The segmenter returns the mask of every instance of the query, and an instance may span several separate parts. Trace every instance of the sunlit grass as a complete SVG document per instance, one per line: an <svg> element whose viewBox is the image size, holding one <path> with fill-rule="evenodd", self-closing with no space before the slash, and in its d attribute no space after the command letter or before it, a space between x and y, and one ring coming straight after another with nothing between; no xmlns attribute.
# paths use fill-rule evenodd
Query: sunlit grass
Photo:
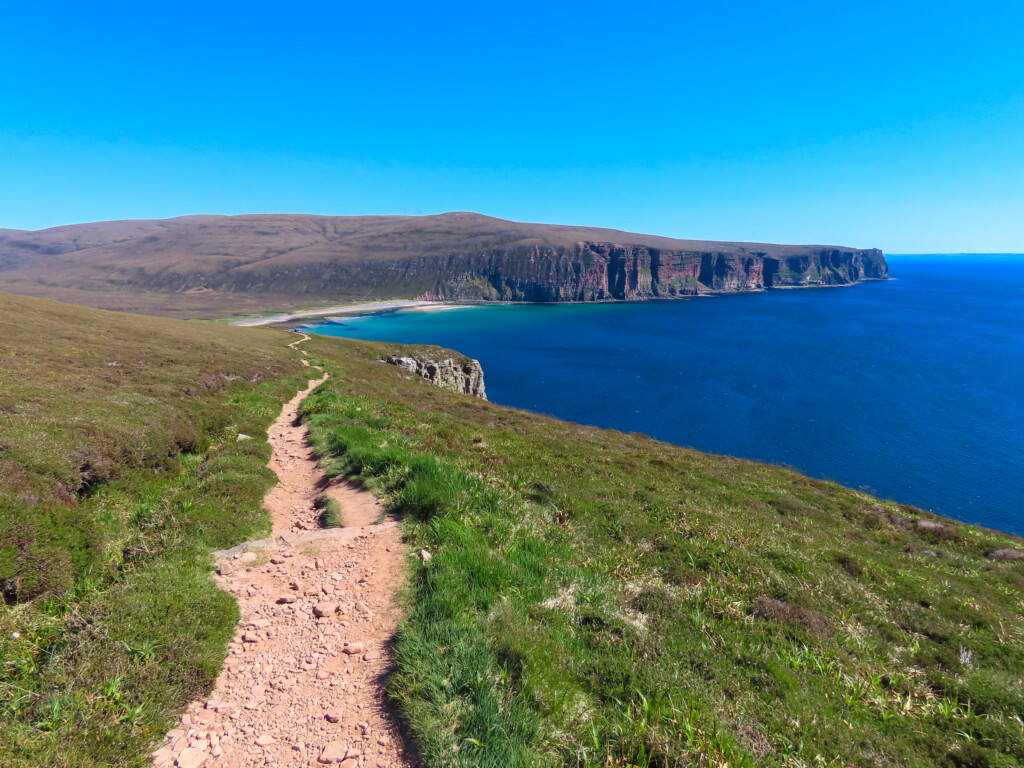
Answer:
<svg viewBox="0 0 1024 768"><path fill-rule="evenodd" d="M918 527L916 521L937 519L927 513L775 467L689 451L646 438L560 422L423 386L376 362L385 345L317 340L310 345L337 374L308 400L303 412L323 461L335 473L351 473L386 496L390 508L403 514L414 549L433 553L425 564L414 559L407 620L400 629L392 691L431 765L501 766L850 765L1016 765L1024 756L1020 712L1024 710L1023 566L990 561L988 553L1020 540L949 520L941 530Z"/></svg>
<svg viewBox="0 0 1024 768"><path fill-rule="evenodd" d="M283 334L243 332L93 311L10 297L17 313L2 320L3 384L0 388L0 577L6 604L0 607L0 766L112 766L145 764L145 756L190 700L207 690L217 675L237 619L237 604L211 582L209 552L270 530L261 499L275 477L266 467L270 448L263 439L236 442L238 432L260 436L304 378Z"/></svg>
<svg viewBox="0 0 1024 768"><path fill-rule="evenodd" d="M389 687L426 761L431 766L863 766L1012 766L1024 761L1024 564L989 559L997 548L1023 548L1019 539L948 520L935 528L932 515L775 467L690 451L646 438L561 422L442 391L378 361L396 346L318 339L306 344L333 374L302 408L327 473L349 476L382 495L389 509L401 514L412 549L432 557L411 558L406 617L396 639L397 670ZM0 612L0 765L143 765L147 751L189 699L207 690L218 671L238 610L209 580L209 551L268 531L260 499L271 481L264 430L305 377L281 334L136 318L19 300L20 322L6 322L0 383L0 578L8 604ZM323 523L339 522L338 509L324 500Z"/></svg>

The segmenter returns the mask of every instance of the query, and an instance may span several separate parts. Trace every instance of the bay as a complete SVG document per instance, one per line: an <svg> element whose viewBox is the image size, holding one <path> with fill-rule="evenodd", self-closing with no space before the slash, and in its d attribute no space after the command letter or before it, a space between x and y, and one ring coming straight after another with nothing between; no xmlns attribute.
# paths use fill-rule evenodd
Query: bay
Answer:
<svg viewBox="0 0 1024 768"><path fill-rule="evenodd" d="M429 312L401 310L309 325L304 330L326 335L451 347L482 362L489 400L594 426L637 432L699 450L775 463L965 521L1024 535L1024 415L1020 391L1024 378L1024 256L956 255L889 255L891 280L840 288L783 290L682 300L576 305L494 305Z"/></svg>

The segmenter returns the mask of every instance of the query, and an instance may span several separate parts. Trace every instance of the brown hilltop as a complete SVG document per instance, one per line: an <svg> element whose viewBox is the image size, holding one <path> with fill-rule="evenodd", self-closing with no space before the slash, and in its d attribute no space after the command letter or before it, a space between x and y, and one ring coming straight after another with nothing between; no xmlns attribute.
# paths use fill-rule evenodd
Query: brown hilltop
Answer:
<svg viewBox="0 0 1024 768"><path fill-rule="evenodd" d="M323 301L426 297L451 300L579 301L639 299L810 285L837 285L886 276L885 260L880 251L821 245L789 245L683 240L600 228L518 223L467 212L430 216L319 216L292 214L228 216L201 215L162 220L113 221L65 226L36 231L0 230L0 289L114 309L197 315L300 306Z"/></svg>

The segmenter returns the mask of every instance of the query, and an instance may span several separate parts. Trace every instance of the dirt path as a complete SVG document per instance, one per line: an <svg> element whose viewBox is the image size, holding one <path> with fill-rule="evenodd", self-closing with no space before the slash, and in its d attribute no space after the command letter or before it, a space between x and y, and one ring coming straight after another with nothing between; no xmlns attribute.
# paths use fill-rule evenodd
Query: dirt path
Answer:
<svg viewBox="0 0 1024 768"><path fill-rule="evenodd" d="M333 763L348 768L413 766L414 761L405 755L398 729L384 705L383 685L391 662L390 645L398 619L394 599L404 577L406 552L396 522L388 520L376 525L383 511L373 494L346 483L327 483L313 460L306 427L294 425L301 400L326 378L326 374L291 399L267 434L274 451L269 464L280 481L264 498L279 544L274 550L242 552L220 562L218 584L235 595L243 615L222 672L209 699L194 702L154 756L153 766L189 768L220 765L229 768L270 765L307 767ZM322 492L338 500L346 528L320 531L314 502ZM294 348L309 336L290 344Z"/></svg>

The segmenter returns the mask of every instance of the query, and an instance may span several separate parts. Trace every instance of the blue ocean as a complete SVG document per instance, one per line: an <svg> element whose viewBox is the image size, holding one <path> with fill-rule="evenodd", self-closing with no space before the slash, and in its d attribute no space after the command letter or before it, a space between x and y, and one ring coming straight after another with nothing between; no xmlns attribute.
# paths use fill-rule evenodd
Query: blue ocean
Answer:
<svg viewBox="0 0 1024 768"><path fill-rule="evenodd" d="M307 330L324 335L447 346L482 361L489 400L570 420L649 436L701 450L775 463L951 517L1024 535L1024 256L889 256L891 280L840 288L784 290L683 300L612 304L488 306L434 312L398 311L306 326Z"/></svg>

